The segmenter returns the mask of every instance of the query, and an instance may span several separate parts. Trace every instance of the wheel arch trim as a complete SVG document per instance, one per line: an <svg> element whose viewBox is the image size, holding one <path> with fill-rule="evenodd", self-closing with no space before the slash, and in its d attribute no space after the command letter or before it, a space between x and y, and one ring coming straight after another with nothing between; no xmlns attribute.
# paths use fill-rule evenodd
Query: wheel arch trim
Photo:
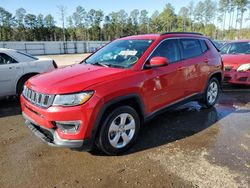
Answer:
<svg viewBox="0 0 250 188"><path fill-rule="evenodd" d="M144 109L144 104L142 100L138 94L134 93L133 94L129 94L124 96L114 97L116 98L111 99L103 105L99 111L92 130L92 136L91 136L94 141L96 137L99 129L101 125L101 121L103 116L107 109L113 105L118 104L127 100L135 100L140 109L141 117L143 121L146 119L145 108Z"/></svg>

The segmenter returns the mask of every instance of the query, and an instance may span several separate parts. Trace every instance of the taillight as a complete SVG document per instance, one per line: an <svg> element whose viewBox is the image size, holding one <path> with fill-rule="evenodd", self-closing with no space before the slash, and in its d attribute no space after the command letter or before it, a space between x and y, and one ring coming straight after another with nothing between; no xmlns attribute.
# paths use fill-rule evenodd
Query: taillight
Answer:
<svg viewBox="0 0 250 188"><path fill-rule="evenodd" d="M58 68L58 67L55 61L53 59L53 63L52 61L54 68Z"/></svg>

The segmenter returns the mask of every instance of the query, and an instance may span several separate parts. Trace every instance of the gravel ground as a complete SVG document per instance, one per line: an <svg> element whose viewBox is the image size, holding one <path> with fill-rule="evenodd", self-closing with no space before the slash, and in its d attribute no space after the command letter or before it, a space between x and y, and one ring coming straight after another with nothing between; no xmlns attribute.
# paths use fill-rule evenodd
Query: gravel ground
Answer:
<svg viewBox="0 0 250 188"><path fill-rule="evenodd" d="M66 55L49 55L37 56L40 57L47 57L52 59L55 60L55 61L59 67L61 67L74 64L81 62L83 59L90 55L91 54L68 54Z"/></svg>
<svg viewBox="0 0 250 188"><path fill-rule="evenodd" d="M213 187L217 188L250 187L250 93L248 87L233 87L225 86L216 106L210 109L204 109L194 102L185 105L156 117L142 127L137 142L128 152L120 156L106 156L99 151L87 152L78 152L67 149L50 147L39 140L25 127L18 101L13 99L0 101L0 187L81 187ZM51 56L62 66L75 63L83 59L84 55Z"/></svg>

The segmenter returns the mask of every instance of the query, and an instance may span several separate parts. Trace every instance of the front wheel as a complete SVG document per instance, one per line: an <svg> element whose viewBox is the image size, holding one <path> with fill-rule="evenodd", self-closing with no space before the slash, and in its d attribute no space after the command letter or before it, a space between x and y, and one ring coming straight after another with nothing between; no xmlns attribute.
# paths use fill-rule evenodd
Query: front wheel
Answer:
<svg viewBox="0 0 250 188"><path fill-rule="evenodd" d="M129 106L121 106L114 110L109 114L108 114L106 119L105 119L104 123L101 127L100 133L98 139L98 147L107 154L110 155L116 155L127 150L133 143L136 139L140 128L140 119L137 112L131 107Z"/></svg>
<svg viewBox="0 0 250 188"><path fill-rule="evenodd" d="M209 108L215 105L218 99L220 90L220 86L218 80L215 78L211 78L206 89L203 100L200 102L203 104L207 107L209 107Z"/></svg>

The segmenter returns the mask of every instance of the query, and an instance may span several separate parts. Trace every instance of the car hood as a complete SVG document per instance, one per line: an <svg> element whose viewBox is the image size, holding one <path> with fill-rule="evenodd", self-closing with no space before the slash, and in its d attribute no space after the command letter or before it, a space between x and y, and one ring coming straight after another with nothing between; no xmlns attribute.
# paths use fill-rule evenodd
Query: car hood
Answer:
<svg viewBox="0 0 250 188"><path fill-rule="evenodd" d="M127 69L109 68L105 67L90 65L79 64L77 65L70 66L62 68L46 73L35 76L28 80L27 86L33 90L46 94L62 94L78 92L83 90L93 85L118 77L122 76L121 72L126 72L129 70Z"/></svg>
<svg viewBox="0 0 250 188"><path fill-rule="evenodd" d="M222 55L223 62L225 67L229 67L228 66L232 67L236 69L241 65L243 64L250 63L250 54L234 54L230 55Z"/></svg>

